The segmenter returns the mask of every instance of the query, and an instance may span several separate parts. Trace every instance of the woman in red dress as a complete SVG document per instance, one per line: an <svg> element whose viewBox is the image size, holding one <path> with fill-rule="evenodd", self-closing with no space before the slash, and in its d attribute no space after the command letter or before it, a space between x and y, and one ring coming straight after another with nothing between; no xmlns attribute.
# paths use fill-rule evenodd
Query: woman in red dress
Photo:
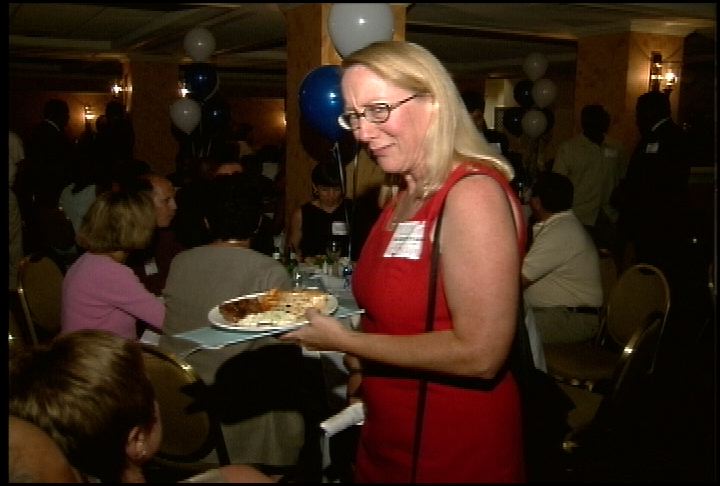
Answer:
<svg viewBox="0 0 720 486"><path fill-rule="evenodd" d="M520 400L516 383L506 365L516 326L519 292L519 275L525 229L518 203L508 183L513 175L511 165L493 150L474 126L449 75L433 55L420 46L400 41L377 42L348 56L343 62L342 90L346 110L339 120L372 154L385 173L403 175L406 185L386 206L365 242L353 276L353 290L358 304L366 310L361 323L362 332L350 331L333 319L308 310L310 324L283 336L315 349L340 351L356 358L363 373L359 393L367 409L356 460L357 482L524 482ZM442 211L443 217L439 237L439 260L432 327L428 330L426 319L435 224Z"/></svg>

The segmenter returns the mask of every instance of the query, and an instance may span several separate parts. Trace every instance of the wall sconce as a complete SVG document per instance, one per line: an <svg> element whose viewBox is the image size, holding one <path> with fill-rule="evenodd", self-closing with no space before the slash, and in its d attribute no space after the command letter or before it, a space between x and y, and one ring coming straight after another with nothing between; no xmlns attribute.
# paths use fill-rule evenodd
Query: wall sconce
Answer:
<svg viewBox="0 0 720 486"><path fill-rule="evenodd" d="M661 52L651 52L651 58L649 80L649 91L663 91L669 96L673 89L677 85L678 79L678 66L674 68L671 66L681 64L676 62L663 61Z"/></svg>
<svg viewBox="0 0 720 486"><path fill-rule="evenodd" d="M119 81L115 80L112 85L110 89L111 93L114 98L122 98L123 103L125 104L128 97L132 91L132 86L128 84L125 80Z"/></svg>
<svg viewBox="0 0 720 486"><path fill-rule="evenodd" d="M85 122L88 123L95 119L96 115L90 105L84 105L83 109L85 109L83 113Z"/></svg>
<svg viewBox="0 0 720 486"><path fill-rule="evenodd" d="M183 81L178 81L180 97L185 98L190 92L187 88L186 83Z"/></svg>
<svg viewBox="0 0 720 486"><path fill-rule="evenodd" d="M120 93L123 91L123 88L115 81L112 86L111 89L111 93L112 93L114 97L119 97Z"/></svg>
<svg viewBox="0 0 720 486"><path fill-rule="evenodd" d="M651 55L651 59L649 81L649 91L659 91L662 79L662 55L658 52L653 52Z"/></svg>

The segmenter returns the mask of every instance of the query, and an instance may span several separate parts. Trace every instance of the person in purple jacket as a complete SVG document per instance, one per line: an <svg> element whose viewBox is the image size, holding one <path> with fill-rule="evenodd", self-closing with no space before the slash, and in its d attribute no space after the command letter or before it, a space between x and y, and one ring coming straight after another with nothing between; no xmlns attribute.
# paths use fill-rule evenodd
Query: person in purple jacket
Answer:
<svg viewBox="0 0 720 486"><path fill-rule="evenodd" d="M138 333L137 324L151 327L156 331L161 331L165 315L165 307L162 301L146 289L132 270L124 264L130 251L143 248L148 245L156 225L155 209L151 197L141 191L105 192L99 195L86 214L77 237L77 243L87 251L76 260L68 270L63 281L61 334L83 329L98 329L107 331L128 339L137 339Z"/></svg>

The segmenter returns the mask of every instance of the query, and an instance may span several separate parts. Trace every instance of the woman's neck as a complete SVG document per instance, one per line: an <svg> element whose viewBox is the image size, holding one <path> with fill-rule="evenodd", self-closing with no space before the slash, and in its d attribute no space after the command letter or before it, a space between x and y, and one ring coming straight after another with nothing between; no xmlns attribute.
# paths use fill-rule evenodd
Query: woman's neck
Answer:
<svg viewBox="0 0 720 486"><path fill-rule="evenodd" d="M334 204L327 205L318 200L317 200L313 202L318 208L328 213L333 213L340 205L342 201L343 200L341 200Z"/></svg>
<svg viewBox="0 0 720 486"><path fill-rule="evenodd" d="M97 252L96 254L100 255L104 255L109 257L115 261L122 264L126 261L128 254L129 253L125 251L119 250L118 251L108 252Z"/></svg>
<svg viewBox="0 0 720 486"><path fill-rule="evenodd" d="M145 483L146 481L144 476L142 470L141 466L133 463L129 463L123 472L121 480L122 483Z"/></svg>

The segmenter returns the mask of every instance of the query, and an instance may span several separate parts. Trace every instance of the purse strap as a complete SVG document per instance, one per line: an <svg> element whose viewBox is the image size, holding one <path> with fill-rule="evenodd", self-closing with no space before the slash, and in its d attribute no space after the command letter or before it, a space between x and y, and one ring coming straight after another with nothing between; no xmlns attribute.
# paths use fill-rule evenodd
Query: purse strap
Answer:
<svg viewBox="0 0 720 486"><path fill-rule="evenodd" d="M439 242L440 230L443 217L446 198L443 198L434 230L433 243L431 255L431 261L425 332L431 332L434 327L435 308L437 285L437 275L439 260ZM412 458L411 477L411 483L415 483L417 478L417 468L419 459L427 391L427 379L421 377L419 388ZM521 255L524 246L525 232L516 218L521 217L522 213L518 208L517 196L503 185L507 196L517 233ZM526 332L523 325L522 330Z"/></svg>
<svg viewBox="0 0 720 486"><path fill-rule="evenodd" d="M434 327L435 306L437 286L437 273L439 258L439 242L440 230L443 217L444 207L445 202L443 201L439 212L434 231L431 259L430 276L428 290L428 295L425 332L431 332ZM411 483L415 483L417 478L417 468L419 460L422 433L427 392L427 379L422 378L419 385L418 400L416 411L415 433L414 437L411 474Z"/></svg>

